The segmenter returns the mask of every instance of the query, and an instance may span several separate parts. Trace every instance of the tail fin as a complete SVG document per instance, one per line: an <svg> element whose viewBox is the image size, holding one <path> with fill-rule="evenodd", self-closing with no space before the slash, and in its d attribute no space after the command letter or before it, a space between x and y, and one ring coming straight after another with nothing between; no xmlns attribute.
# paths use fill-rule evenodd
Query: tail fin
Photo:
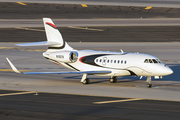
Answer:
<svg viewBox="0 0 180 120"><path fill-rule="evenodd" d="M57 51L57 49L62 50L70 50L74 49L70 47L63 39L61 34L53 22L50 18L43 18L43 21L45 29L47 40L47 41L40 42L28 43L18 44L16 45L23 46L36 46L49 45L48 50L56 49Z"/></svg>

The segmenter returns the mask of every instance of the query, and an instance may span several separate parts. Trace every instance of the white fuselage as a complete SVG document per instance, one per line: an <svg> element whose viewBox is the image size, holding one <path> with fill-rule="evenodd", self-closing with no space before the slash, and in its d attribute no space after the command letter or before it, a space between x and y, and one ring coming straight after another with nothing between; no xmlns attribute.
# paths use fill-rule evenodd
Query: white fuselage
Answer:
<svg viewBox="0 0 180 120"><path fill-rule="evenodd" d="M60 64L68 68L78 71L103 71L109 70L113 72L106 74L96 74L94 75L107 76L131 76L129 75L136 76L163 76L167 75L172 74L173 71L167 66L164 64L160 62L158 58L151 55L144 54L140 53L136 53L116 52L101 51L85 50L74 50L76 53L77 60L73 62L66 60L70 57L68 53L73 52L71 51L65 51L47 52L43 53L43 56L58 64ZM145 62L145 60L148 60L149 62Z"/></svg>

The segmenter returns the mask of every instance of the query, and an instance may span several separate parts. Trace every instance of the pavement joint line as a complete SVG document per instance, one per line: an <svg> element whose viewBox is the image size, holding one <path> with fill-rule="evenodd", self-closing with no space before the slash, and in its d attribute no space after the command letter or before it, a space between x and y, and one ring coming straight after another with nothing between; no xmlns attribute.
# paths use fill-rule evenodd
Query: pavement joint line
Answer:
<svg viewBox="0 0 180 120"><path fill-rule="evenodd" d="M34 29L28 28L16 27L14 28L19 29L28 30L35 31L39 31L44 32L45 30Z"/></svg>
<svg viewBox="0 0 180 120"><path fill-rule="evenodd" d="M71 28L80 29L88 30L101 31L105 31L101 29L95 29L86 27L86 28L81 27L69 26L67 27Z"/></svg>
<svg viewBox="0 0 180 120"><path fill-rule="evenodd" d="M15 2L22 5L27 5L27 4L20 2Z"/></svg>
<svg viewBox="0 0 180 120"><path fill-rule="evenodd" d="M2 94L0 94L0 96L4 96L17 95L27 94L36 93L35 91L30 91L26 92L14 93Z"/></svg>
<svg viewBox="0 0 180 120"><path fill-rule="evenodd" d="M108 101L94 102L92 103L97 104L104 104L111 103L124 102L132 101L143 100L142 98L132 98L132 99L118 100Z"/></svg>
<svg viewBox="0 0 180 120"><path fill-rule="evenodd" d="M81 4L82 7L89 7L85 4Z"/></svg>

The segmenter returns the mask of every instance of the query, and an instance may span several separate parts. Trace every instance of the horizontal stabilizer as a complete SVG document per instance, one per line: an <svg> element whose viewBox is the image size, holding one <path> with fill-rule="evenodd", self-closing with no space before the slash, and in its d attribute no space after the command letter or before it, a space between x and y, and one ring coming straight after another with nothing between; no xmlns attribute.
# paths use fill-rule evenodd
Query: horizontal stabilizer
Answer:
<svg viewBox="0 0 180 120"><path fill-rule="evenodd" d="M8 58L6 58L7 60L14 72L24 74L85 74L83 73L92 74L107 74L112 72L110 71L79 71L65 72L20 72L12 63Z"/></svg>
<svg viewBox="0 0 180 120"><path fill-rule="evenodd" d="M57 41L57 42L41 41L43 42L37 42L27 43L17 44L15 45L22 46L38 46L51 45L57 45L57 44L61 45L62 43Z"/></svg>
<svg viewBox="0 0 180 120"><path fill-rule="evenodd" d="M71 72L23 72L23 74L85 74L83 73L92 74L104 74L111 73L111 71L73 71Z"/></svg>

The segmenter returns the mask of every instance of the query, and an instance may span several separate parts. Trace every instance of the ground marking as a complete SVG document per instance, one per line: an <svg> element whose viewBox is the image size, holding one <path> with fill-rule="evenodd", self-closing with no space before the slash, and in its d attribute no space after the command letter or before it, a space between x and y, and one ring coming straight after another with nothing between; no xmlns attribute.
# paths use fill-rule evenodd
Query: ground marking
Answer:
<svg viewBox="0 0 180 120"><path fill-rule="evenodd" d="M15 50L28 51L34 51L39 52L46 51L46 49L30 49L22 48L8 47L0 47L0 51L1 49L4 50L2 49L6 50L10 50L9 49Z"/></svg>
<svg viewBox="0 0 180 120"><path fill-rule="evenodd" d="M131 99L119 100L109 101L95 102L92 103L97 104L102 104L111 103L122 102L133 101L140 100L144 100L141 98L133 98Z"/></svg>
<svg viewBox="0 0 180 120"><path fill-rule="evenodd" d="M0 71L4 71L2 72L8 71L15 72L11 69L0 69ZM18 71L25 72L30 72L30 70L20 70Z"/></svg>
<svg viewBox="0 0 180 120"><path fill-rule="evenodd" d="M20 2L15 2L22 5L27 5L27 4Z"/></svg>
<svg viewBox="0 0 180 120"><path fill-rule="evenodd" d="M45 30L36 29L24 28L18 27L14 27L17 29L22 29L26 30L39 31L43 31L44 33Z"/></svg>
<svg viewBox="0 0 180 120"><path fill-rule="evenodd" d="M151 9L152 7L153 6L148 6L144 9Z"/></svg>
<svg viewBox="0 0 180 120"><path fill-rule="evenodd" d="M69 26L67 27L71 28L80 29L88 30L101 31L105 31L101 29L94 29L86 27L86 28L81 27Z"/></svg>
<svg viewBox="0 0 180 120"><path fill-rule="evenodd" d="M36 93L35 91L30 91L26 92L14 93L2 94L0 94L0 96L4 96L15 95L27 94Z"/></svg>
<svg viewBox="0 0 180 120"><path fill-rule="evenodd" d="M83 8L84 7L89 7L85 4L81 4Z"/></svg>

